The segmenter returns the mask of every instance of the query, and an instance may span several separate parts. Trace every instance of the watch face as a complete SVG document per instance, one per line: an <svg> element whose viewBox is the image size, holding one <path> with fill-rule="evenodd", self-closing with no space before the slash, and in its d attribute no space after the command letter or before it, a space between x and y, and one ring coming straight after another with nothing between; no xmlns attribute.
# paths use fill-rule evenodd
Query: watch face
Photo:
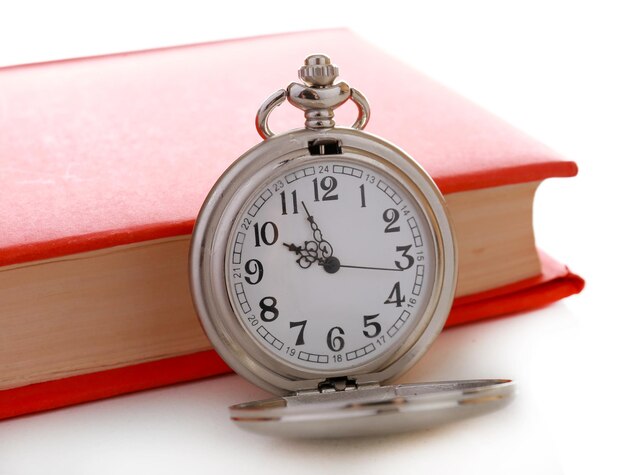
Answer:
<svg viewBox="0 0 626 475"><path fill-rule="evenodd" d="M364 365L396 349L419 323L430 300L435 278L437 263L433 232L412 185L388 174L371 162L328 157L289 168L279 167L274 176L252 192L236 218L229 234L225 257L226 285L232 307L241 324L260 348L290 367L318 372L346 370Z"/></svg>

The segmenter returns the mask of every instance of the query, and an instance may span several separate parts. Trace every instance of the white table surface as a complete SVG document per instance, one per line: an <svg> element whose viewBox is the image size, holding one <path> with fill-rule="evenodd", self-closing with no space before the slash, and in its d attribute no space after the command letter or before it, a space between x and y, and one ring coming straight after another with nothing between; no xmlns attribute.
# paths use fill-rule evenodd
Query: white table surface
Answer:
<svg viewBox="0 0 626 475"><path fill-rule="evenodd" d="M584 293L536 311L444 331L429 352L402 381L510 377L520 383L517 400L505 410L422 433L356 440L310 442L264 438L240 431L228 421L227 405L264 397L268 394L234 375L174 386L0 422L0 474L241 473L534 473L623 473L624 379L626 314L622 303L624 294L624 176L626 156L626 67L624 15L618 2L526 2L515 5L504 2L379 2L371 5L353 1L317 3L306 9L302 3L235 3L219 6L193 2L81 3L61 2L0 4L0 65L309 28L346 25L398 57L452 87L578 162L581 174L575 179L551 179L541 186L536 201L535 225L538 245L588 279Z"/></svg>

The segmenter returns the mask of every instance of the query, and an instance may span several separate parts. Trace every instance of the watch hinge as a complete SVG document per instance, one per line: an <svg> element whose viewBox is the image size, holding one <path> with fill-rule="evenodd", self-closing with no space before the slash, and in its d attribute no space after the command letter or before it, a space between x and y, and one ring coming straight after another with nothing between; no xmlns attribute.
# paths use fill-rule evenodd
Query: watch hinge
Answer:
<svg viewBox="0 0 626 475"><path fill-rule="evenodd" d="M350 379L346 377L338 377L336 378L329 378L322 382L318 386L318 391L322 393L328 392L345 391L356 390L358 386L355 380Z"/></svg>
<svg viewBox="0 0 626 475"><path fill-rule="evenodd" d="M339 140L331 138L320 138L308 142L308 147L310 155L335 155L342 154L342 148L341 143Z"/></svg>
<svg viewBox="0 0 626 475"><path fill-rule="evenodd" d="M349 391L368 388L376 388L381 386L377 381L369 381L357 382L356 379L351 379L347 377L332 377L334 378L329 378L319 383L316 389L306 389L295 391L294 395L317 395L325 393L333 393Z"/></svg>

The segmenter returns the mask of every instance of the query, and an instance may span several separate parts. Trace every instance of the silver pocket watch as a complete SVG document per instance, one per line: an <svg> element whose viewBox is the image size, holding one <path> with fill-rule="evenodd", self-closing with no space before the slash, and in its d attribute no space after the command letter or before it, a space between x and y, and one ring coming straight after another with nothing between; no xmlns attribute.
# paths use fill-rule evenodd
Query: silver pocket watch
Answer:
<svg viewBox="0 0 626 475"><path fill-rule="evenodd" d="M360 92L337 80L338 70L325 55L311 55L298 72L304 84L294 83L270 96L257 112L256 127L264 140L241 156L219 179L204 202L193 231L190 255L190 280L195 307L208 337L222 358L235 372L279 397L230 407L231 419L241 427L254 432L291 437L334 437L390 433L418 429L495 409L509 402L515 391L511 380L471 380L384 386L417 362L441 331L453 302L458 269L454 236L444 199L432 179L409 155L387 141L363 131L370 117L369 104ZM305 112L305 128L274 135L267 122L271 111L286 100ZM333 110L350 100L356 104L359 116L351 128L335 127Z"/></svg>

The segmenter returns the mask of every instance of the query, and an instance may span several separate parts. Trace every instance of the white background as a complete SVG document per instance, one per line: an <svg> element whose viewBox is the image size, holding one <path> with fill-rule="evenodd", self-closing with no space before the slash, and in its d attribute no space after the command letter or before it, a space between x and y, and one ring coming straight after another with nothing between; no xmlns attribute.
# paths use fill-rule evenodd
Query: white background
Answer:
<svg viewBox="0 0 626 475"><path fill-rule="evenodd" d="M515 403L504 411L423 433L364 440L307 442L267 439L242 432L228 422L226 405L267 395L235 375L126 396L0 423L0 474L171 473L453 473L625 473L623 460L625 329L624 290L624 175L626 155L626 15L619 2L502 2L398 1L252 2L177 2L0 2L0 65L5 65L301 29L348 26L384 49L489 109L579 163L578 178L549 180L539 188L535 220L538 245L585 277L588 287L579 295L535 312L445 331L429 353L403 381L511 376L519 381L520 393Z"/></svg>

